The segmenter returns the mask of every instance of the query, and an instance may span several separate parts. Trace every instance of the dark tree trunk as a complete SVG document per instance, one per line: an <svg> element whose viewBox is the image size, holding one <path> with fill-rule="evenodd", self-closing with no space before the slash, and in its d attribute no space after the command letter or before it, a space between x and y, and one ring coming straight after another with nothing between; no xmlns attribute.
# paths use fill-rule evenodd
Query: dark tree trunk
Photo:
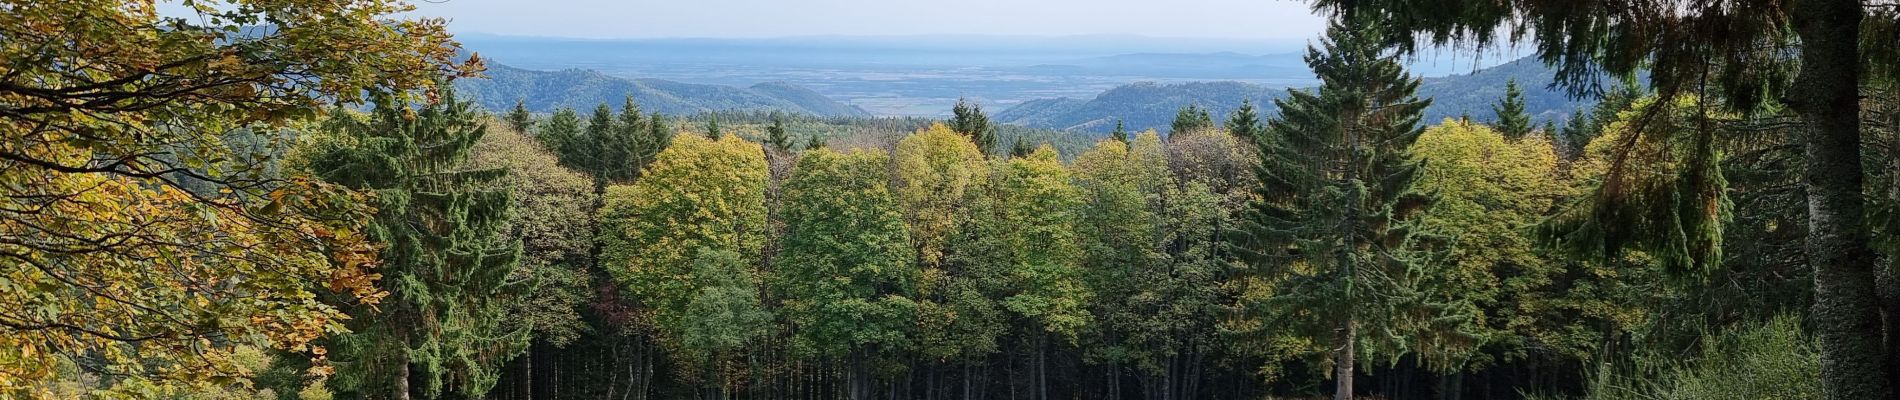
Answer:
<svg viewBox="0 0 1900 400"><path fill-rule="evenodd" d="M1861 133L1859 92L1860 74L1859 34L1863 12L1859 0L1805 0L1792 3L1793 26L1801 42L1801 68L1790 93L1789 104L1811 127L1806 141L1809 232L1806 245L1810 264L1814 269L1815 303L1811 312L1822 349L1822 388L1827 399L1889 399L1892 393L1880 319L1880 309L1875 284L1875 261L1865 224L1860 142Z"/></svg>

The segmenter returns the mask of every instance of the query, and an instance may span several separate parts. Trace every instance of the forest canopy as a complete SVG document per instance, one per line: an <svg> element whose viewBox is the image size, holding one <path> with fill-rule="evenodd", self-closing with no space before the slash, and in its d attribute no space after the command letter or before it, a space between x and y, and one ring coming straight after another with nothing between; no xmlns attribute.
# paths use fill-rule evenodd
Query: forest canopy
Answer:
<svg viewBox="0 0 1900 400"><path fill-rule="evenodd" d="M0 2L0 319L0 398L547 399L1226 399L1331 396L1337 399L1892 398L1900 344L1900 281L1891 280L1900 192L1900 103L1891 78L1896 8L1850 1L1630 5L1536 2L1315 1L1329 28L1303 55L1321 84L1264 100L1179 108L1165 131L1116 128L1106 135L1005 125L973 101L960 101L944 119L818 116L747 109L670 115L628 91L586 109L531 113L528 99L486 110L453 89L484 69L436 20L394 0L184 1L182 17L147 2ZM1530 114L1517 81L1502 83L1487 115L1427 119L1435 102L1402 61L1421 43L1486 43L1503 31L1538 44L1539 57L1595 104L1560 117ZM1606 75L1626 83L1585 88Z"/></svg>

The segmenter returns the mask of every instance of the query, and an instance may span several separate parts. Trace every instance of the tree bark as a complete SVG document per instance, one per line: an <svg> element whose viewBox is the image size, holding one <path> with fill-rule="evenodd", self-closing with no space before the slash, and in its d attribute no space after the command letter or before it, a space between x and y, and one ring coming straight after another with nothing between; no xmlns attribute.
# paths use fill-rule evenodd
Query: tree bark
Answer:
<svg viewBox="0 0 1900 400"><path fill-rule="evenodd" d="M1863 14L1859 0L1805 0L1792 2L1792 22L1801 43L1801 69L1789 93L1789 106L1805 120L1810 130L1805 144L1809 232L1806 243L1809 261L1814 270L1815 303L1811 312L1820 341L1823 397L1833 400L1892 398L1875 283L1875 260L1865 223L1860 143L1861 136L1859 90L1861 76L1858 38Z"/></svg>
<svg viewBox="0 0 1900 400"><path fill-rule="evenodd" d="M409 378L410 374L410 369L405 356L401 361L397 363L397 367L393 379L394 383L393 392L393 399L398 400L410 400Z"/></svg>
<svg viewBox="0 0 1900 400"><path fill-rule="evenodd" d="M1335 373L1336 386L1334 400L1349 400L1353 398L1353 380L1355 357L1355 348L1353 339L1356 335L1356 325L1349 317L1340 330L1340 344L1336 350Z"/></svg>

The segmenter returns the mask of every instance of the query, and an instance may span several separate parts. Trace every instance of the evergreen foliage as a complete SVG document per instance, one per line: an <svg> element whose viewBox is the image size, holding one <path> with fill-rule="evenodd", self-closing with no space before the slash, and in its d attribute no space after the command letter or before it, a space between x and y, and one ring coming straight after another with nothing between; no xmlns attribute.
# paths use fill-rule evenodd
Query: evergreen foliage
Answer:
<svg viewBox="0 0 1900 400"><path fill-rule="evenodd" d="M532 115L525 107L524 102L518 100L515 105L510 111L505 118L510 128L517 132L528 133L532 127L533 119Z"/></svg>
<svg viewBox="0 0 1900 400"><path fill-rule="evenodd" d="M767 136L765 139L765 143L781 151L790 151L793 144L784 124L783 116L775 113L772 118L771 125L766 128Z"/></svg>
<svg viewBox="0 0 1900 400"><path fill-rule="evenodd" d="M1530 134L1533 129L1533 122L1530 115L1526 113L1522 93L1515 80L1509 80L1506 85L1505 97L1499 100L1498 104L1493 106L1493 110L1496 115L1496 125L1498 129L1507 139L1518 140Z"/></svg>
<svg viewBox="0 0 1900 400"><path fill-rule="evenodd" d="M1234 135L1247 141L1254 141L1264 131L1264 127L1257 114L1256 108L1250 100L1243 100L1241 105L1225 122L1225 130Z"/></svg>
<svg viewBox="0 0 1900 400"><path fill-rule="evenodd" d="M1209 112L1197 105L1191 104L1182 108L1178 111L1169 131L1170 136L1206 129L1211 129L1215 126Z"/></svg>
<svg viewBox="0 0 1900 400"><path fill-rule="evenodd" d="M1395 56L1370 18L1331 23L1321 48L1310 48L1306 60L1323 81L1317 92L1295 91L1278 103L1281 116L1268 122L1266 136L1260 141L1259 198L1246 218L1239 250L1253 265L1274 294L1261 306L1278 329L1316 344L1334 360L1337 399L1350 399L1357 353L1394 356L1404 351L1394 341L1410 309L1419 306L1409 272L1425 261L1407 250L1413 239L1413 215L1427 204L1427 198L1413 188L1419 163L1409 158L1408 148L1423 131L1418 122L1428 101L1412 96L1420 81L1407 75ZM1301 315L1324 315L1328 318L1309 318Z"/></svg>
<svg viewBox="0 0 1900 400"><path fill-rule="evenodd" d="M487 128L470 106L446 92L440 101L413 110L392 98L382 98L368 116L361 118L340 111L326 128L333 142L312 152L306 168L325 180L376 193L377 216L371 221L368 238L383 245L380 287L391 293L387 303L355 309L350 333L334 338L333 358L339 366L331 386L353 395L438 398L452 391L459 396L479 396L495 385L502 363L525 348L530 332L527 326L505 323L516 302L521 301L533 283L517 279L521 242L509 240L504 229L512 204L508 188L499 184L507 169L458 169Z"/></svg>
<svg viewBox="0 0 1900 400"><path fill-rule="evenodd" d="M1110 134L1110 138L1119 142L1128 143L1129 137L1124 125L1122 121L1118 119L1115 128Z"/></svg>
<svg viewBox="0 0 1900 400"><path fill-rule="evenodd" d="M970 138L984 154L993 154L997 145L996 128L992 126L989 116L985 114L980 105L960 99L953 109L953 116L949 123L949 128Z"/></svg>

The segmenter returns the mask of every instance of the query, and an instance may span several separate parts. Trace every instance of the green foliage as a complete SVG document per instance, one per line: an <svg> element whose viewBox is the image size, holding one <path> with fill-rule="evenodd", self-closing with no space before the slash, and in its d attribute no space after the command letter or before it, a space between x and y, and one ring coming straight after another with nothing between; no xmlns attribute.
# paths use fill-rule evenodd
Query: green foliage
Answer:
<svg viewBox="0 0 1900 400"><path fill-rule="evenodd" d="M1741 324L1731 327L1718 335L1704 335L1693 358L1658 352L1646 353L1627 363L1605 364L1589 382L1588 393L1574 398L1579 400L1670 399L1690 400L1755 398L1760 399L1822 399L1820 352L1813 339L1804 332L1796 317L1780 316L1765 322Z"/></svg>
<svg viewBox="0 0 1900 400"><path fill-rule="evenodd" d="M949 122L950 129L967 137L976 144L983 154L993 154L997 146L996 128L992 126L989 116L983 112L980 105L960 99L953 109L953 117Z"/></svg>
<svg viewBox="0 0 1900 400"><path fill-rule="evenodd" d="M1079 191L1073 186L1069 172L1052 148L1044 146L1028 156L999 161L971 212L972 238L956 253L971 274L991 284L983 288L1006 309L1034 331L1045 332L1073 341L1090 319L1083 305L1091 298L1081 279L1083 255L1074 228L1078 220L1077 210L1082 200Z"/></svg>
<svg viewBox="0 0 1900 400"><path fill-rule="evenodd" d="M594 296L591 278L586 270L593 245L593 208L598 203L593 181L583 174L561 167L556 158L520 132L492 128L474 145L467 164L474 169L505 169L510 172L500 182L507 186L514 204L503 230L508 238L518 238L522 244L521 266L513 279L539 283L524 301L516 303L508 323L529 326L535 338L559 346L575 341L586 328L579 309Z"/></svg>
<svg viewBox="0 0 1900 400"><path fill-rule="evenodd" d="M199 392L244 395L252 372L243 353L261 349L318 354L314 339L344 329L344 303L375 303L384 295L374 285L376 260L362 228L370 212L362 194L280 169L277 158L289 143L283 128L313 120L328 103L358 104L373 92L398 102L423 98L437 80L480 70L480 58L460 59L442 20L414 17L400 1L253 1L211 0L173 3L10 1L1 6L0 77L0 247L0 378L0 398L75 398L37 390L38 381L60 379L60 365L71 365L103 377L86 395L110 398L187 397Z"/></svg>
<svg viewBox="0 0 1900 400"><path fill-rule="evenodd" d="M506 116L505 119L509 127L515 131L525 134L529 132L532 127L533 121L532 115L525 107L523 101L518 100L515 105Z"/></svg>
<svg viewBox="0 0 1900 400"><path fill-rule="evenodd" d="M1110 134L1110 138L1119 142L1128 143L1129 137L1124 125L1123 121L1118 119L1115 128Z"/></svg>
<svg viewBox="0 0 1900 400"><path fill-rule="evenodd" d="M652 311L651 322L658 330L661 342L673 349L687 352L717 349L684 349L687 331L700 316L689 311L692 304L700 297L709 279L724 282L730 278L757 282L756 272L750 269L760 259L765 240L766 217L765 196L767 169L763 154L756 145L731 135L716 141L692 135L679 137L647 166L645 174L630 185L608 186L598 218L602 225L600 262L622 287ZM727 252L742 266L734 277L708 277L694 275L695 259L714 257L710 265L722 268Z"/></svg>
<svg viewBox="0 0 1900 400"><path fill-rule="evenodd" d="M572 156L567 155L571 151L576 151L581 147L582 123L577 113L572 109L563 108L556 111L540 126L536 137L547 149L562 158L563 164L571 168L579 169L584 163Z"/></svg>
<svg viewBox="0 0 1900 400"><path fill-rule="evenodd" d="M790 151L793 144L789 135L784 125L784 120L782 115L774 114L772 120L772 124L766 129L767 135L765 143L781 151Z"/></svg>
<svg viewBox="0 0 1900 400"><path fill-rule="evenodd" d="M1225 130L1238 137L1248 141L1256 140L1264 131L1264 127L1251 100L1243 100L1241 105L1225 122Z"/></svg>
<svg viewBox="0 0 1900 400"><path fill-rule="evenodd" d="M1214 123L1208 110L1194 104L1190 104L1181 108L1177 113L1169 131L1170 136L1184 133L1213 128Z"/></svg>
<svg viewBox="0 0 1900 400"><path fill-rule="evenodd" d="M691 261L688 275L697 291L689 294L682 311L689 317L682 320L675 330L679 353L675 355L683 360L716 359L732 357L731 353L742 349L764 333L772 315L762 307L752 266L738 251L700 247Z"/></svg>
<svg viewBox="0 0 1900 400"><path fill-rule="evenodd" d="M1540 222L1548 211L1575 195L1572 185L1559 179L1558 160L1549 143L1535 136L1513 141L1488 126L1448 119L1426 130L1411 147L1411 156L1423 163L1416 189L1436 195L1433 203L1419 215L1419 224L1437 240L1442 251L1431 272L1418 277L1421 290L1445 303L1445 317L1413 336L1409 347L1430 365L1446 370L1482 367L1497 361L1491 357L1513 358L1531 349L1552 349L1580 358L1591 349L1572 348L1573 341L1552 339L1556 335L1588 328L1562 325L1563 319L1542 307L1567 307L1561 289L1577 285L1569 280L1564 260L1549 259L1526 228ZM1479 354L1482 349L1505 349L1503 354Z"/></svg>
<svg viewBox="0 0 1900 400"><path fill-rule="evenodd" d="M1673 276L1684 278L1704 278L1722 258L1723 225L1731 207L1726 191L1727 183L1720 166L1724 155L1715 148L1715 133L1700 131L1725 125L1733 116L1704 114L1705 109L1691 96L1662 105L1654 98L1641 99L1624 112L1585 150L1585 158L1573 168L1594 193L1539 228L1549 239L1591 261L1614 259L1627 249L1640 250L1657 259Z"/></svg>
<svg viewBox="0 0 1900 400"><path fill-rule="evenodd" d="M508 315L533 285L517 279L521 245L503 230L513 206L509 188L499 184L507 169L458 169L487 129L468 104L446 93L440 102L413 110L392 98L383 98L365 119L340 110L323 133L331 138L312 151L306 168L325 180L375 193L376 217L371 221L369 238L383 245L380 287L392 294L388 303L354 309L350 333L334 338L339 373L329 382L340 391L361 396L411 392L426 398L442 397L449 388L463 396L480 396L496 383L501 362L524 349L530 332L528 326L506 323ZM411 389L409 379L422 384Z"/></svg>
<svg viewBox="0 0 1900 400"><path fill-rule="evenodd" d="M800 329L794 332L795 348L808 349L821 356L840 357L855 351L891 351L906 348L917 320L915 298L920 271L914 263L916 258L900 204L889 188L891 159L880 152L859 150L844 154L822 149L803 153L786 184L781 214L787 227L774 263L772 285L783 300L781 315Z"/></svg>
<svg viewBox="0 0 1900 400"><path fill-rule="evenodd" d="M1259 194L1237 236L1236 250L1254 266L1266 293L1253 312L1276 334L1303 338L1330 352L1347 369L1354 360L1354 343L1363 341L1372 346L1364 352L1396 358L1405 351L1401 342L1410 309L1440 307L1417 299L1410 274L1423 261L1412 249L1414 214L1429 202L1414 187L1419 163L1409 157L1408 149L1423 131L1417 122L1429 101L1412 97L1420 81L1407 76L1397 57L1386 49L1380 32L1369 19L1332 23L1321 48L1310 49L1306 60L1324 82L1317 92L1293 91L1288 98L1277 102L1282 116L1268 122L1266 135L1260 141Z"/></svg>
<svg viewBox="0 0 1900 400"><path fill-rule="evenodd" d="M1516 80L1511 80L1506 83L1505 95L1493 109L1496 116L1496 127L1507 139L1515 141L1527 136L1533 129L1533 122L1531 116L1526 113L1524 101Z"/></svg>
<svg viewBox="0 0 1900 400"><path fill-rule="evenodd" d="M1000 336L1001 312L985 291L996 277L968 268L952 259L955 249L970 239L971 208L981 199L990 177L990 167L978 147L966 137L941 124L936 124L900 140L894 154L894 195L901 205L922 273L919 284L917 346L920 353L938 361L974 361L997 350L996 338Z"/></svg>
<svg viewBox="0 0 1900 400"><path fill-rule="evenodd" d="M705 127L705 134L707 138L714 140L718 140L723 137L725 133L720 127L718 118L715 115L714 117L708 118Z"/></svg>

